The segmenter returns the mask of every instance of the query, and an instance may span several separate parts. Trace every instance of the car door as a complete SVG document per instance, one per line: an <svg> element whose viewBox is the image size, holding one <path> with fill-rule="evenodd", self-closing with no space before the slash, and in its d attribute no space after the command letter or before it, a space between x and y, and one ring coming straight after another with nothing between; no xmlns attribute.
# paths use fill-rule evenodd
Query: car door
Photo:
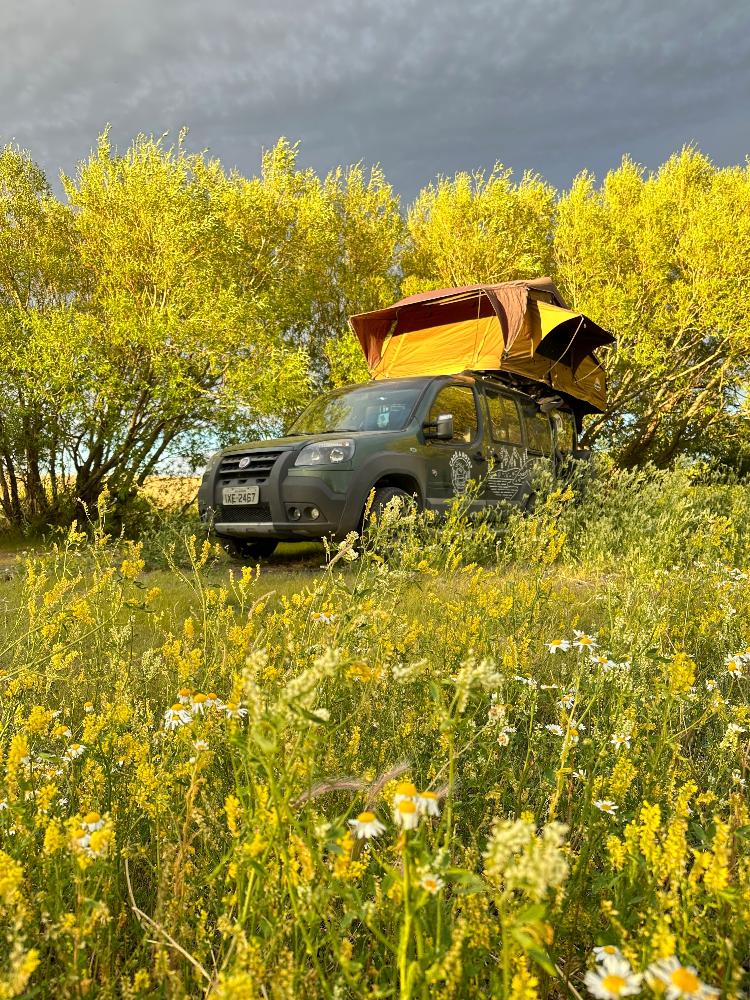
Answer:
<svg viewBox="0 0 750 1000"><path fill-rule="evenodd" d="M530 481L538 476L554 472L554 458L552 428L549 416L534 408L532 404L527 407L522 407L524 418L528 456L530 464Z"/></svg>
<svg viewBox="0 0 750 1000"><path fill-rule="evenodd" d="M490 463L485 492L487 503L494 504L501 502L520 503L529 495L531 488L531 469L533 463L529 459L523 436L521 412L514 396L494 387L486 386L484 391L487 404L490 438Z"/></svg>
<svg viewBox="0 0 750 1000"><path fill-rule="evenodd" d="M482 447L483 426L480 417L477 394L474 387L465 383L449 383L438 390L429 408L427 420L434 423L440 414L451 414L453 418L453 437L448 441L430 440L427 451L427 468L426 499L429 506L438 509L445 508L455 497L465 494L472 480L482 480L487 474L487 462ZM479 495L471 504L473 510L484 506L484 498Z"/></svg>

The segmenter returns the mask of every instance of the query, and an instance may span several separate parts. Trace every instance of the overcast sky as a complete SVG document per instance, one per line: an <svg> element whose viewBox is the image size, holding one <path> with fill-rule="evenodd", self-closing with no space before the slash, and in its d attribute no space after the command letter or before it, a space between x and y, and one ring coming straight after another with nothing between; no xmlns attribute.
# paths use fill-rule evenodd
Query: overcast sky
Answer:
<svg viewBox="0 0 750 1000"><path fill-rule="evenodd" d="M339 163L379 161L396 189L408 198L437 174L490 166L498 159L519 174L530 168L561 188L584 166L601 176L627 153L652 169L685 143L696 143L719 164L743 163L750 150L750 0L633 0L428 0L94 0L0 0L0 138L27 146L52 178L87 154L105 123L111 123L113 141L122 149L138 131L160 133L188 125L192 148L206 147L226 164L249 174L257 171L261 149L283 135L302 142L302 161L322 172Z"/></svg>

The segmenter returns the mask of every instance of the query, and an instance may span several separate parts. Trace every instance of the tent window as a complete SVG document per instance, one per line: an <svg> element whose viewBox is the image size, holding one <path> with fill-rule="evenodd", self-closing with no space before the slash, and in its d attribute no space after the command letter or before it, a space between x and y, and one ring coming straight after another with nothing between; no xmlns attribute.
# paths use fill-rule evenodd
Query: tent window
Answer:
<svg viewBox="0 0 750 1000"><path fill-rule="evenodd" d="M515 401L511 398L493 393L487 392L487 396L493 440L500 442L519 445L523 444L522 437L520 415Z"/></svg>
<svg viewBox="0 0 750 1000"><path fill-rule="evenodd" d="M526 417L527 446L529 450L542 453L544 455L550 455L552 450L551 433L551 426L548 416L538 411L535 415Z"/></svg>
<svg viewBox="0 0 750 1000"><path fill-rule="evenodd" d="M440 414L453 414L453 436L450 443L470 443L476 436L478 429L478 419L474 391L469 386L449 385L439 391L431 406L428 418L430 422L434 422Z"/></svg>

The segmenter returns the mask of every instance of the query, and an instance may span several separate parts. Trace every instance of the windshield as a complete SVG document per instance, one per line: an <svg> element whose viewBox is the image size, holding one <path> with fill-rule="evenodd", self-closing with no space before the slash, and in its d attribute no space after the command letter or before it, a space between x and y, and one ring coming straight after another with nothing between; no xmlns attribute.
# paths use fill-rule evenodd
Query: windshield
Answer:
<svg viewBox="0 0 750 1000"><path fill-rule="evenodd" d="M290 428L288 434L309 434L333 432L400 430L404 428L423 389L422 384L398 387L376 384L367 385L333 392L311 403Z"/></svg>

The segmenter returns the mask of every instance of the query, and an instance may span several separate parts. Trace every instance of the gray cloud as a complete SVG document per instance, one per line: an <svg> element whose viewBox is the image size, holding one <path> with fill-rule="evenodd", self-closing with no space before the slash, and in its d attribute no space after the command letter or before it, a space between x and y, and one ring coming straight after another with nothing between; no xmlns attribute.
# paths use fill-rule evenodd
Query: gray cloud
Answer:
<svg viewBox="0 0 750 1000"><path fill-rule="evenodd" d="M0 40L0 138L27 146L52 177L86 155L106 121L112 124L112 139L122 147L139 131L162 133L188 124L193 147L207 147L225 163L252 174L257 168L261 147L271 145L280 134L303 141L303 160L322 172L343 161L381 162L393 184L408 198L437 174L490 166L499 159L518 172L531 168L562 188L584 166L601 175L627 153L653 167L686 142L695 142L719 163L742 162L750 149L750 7L742 0L710 9L704 1L527 0L523 5L503 0L358 0L212 0L57 0L1 0L4 27Z"/></svg>

